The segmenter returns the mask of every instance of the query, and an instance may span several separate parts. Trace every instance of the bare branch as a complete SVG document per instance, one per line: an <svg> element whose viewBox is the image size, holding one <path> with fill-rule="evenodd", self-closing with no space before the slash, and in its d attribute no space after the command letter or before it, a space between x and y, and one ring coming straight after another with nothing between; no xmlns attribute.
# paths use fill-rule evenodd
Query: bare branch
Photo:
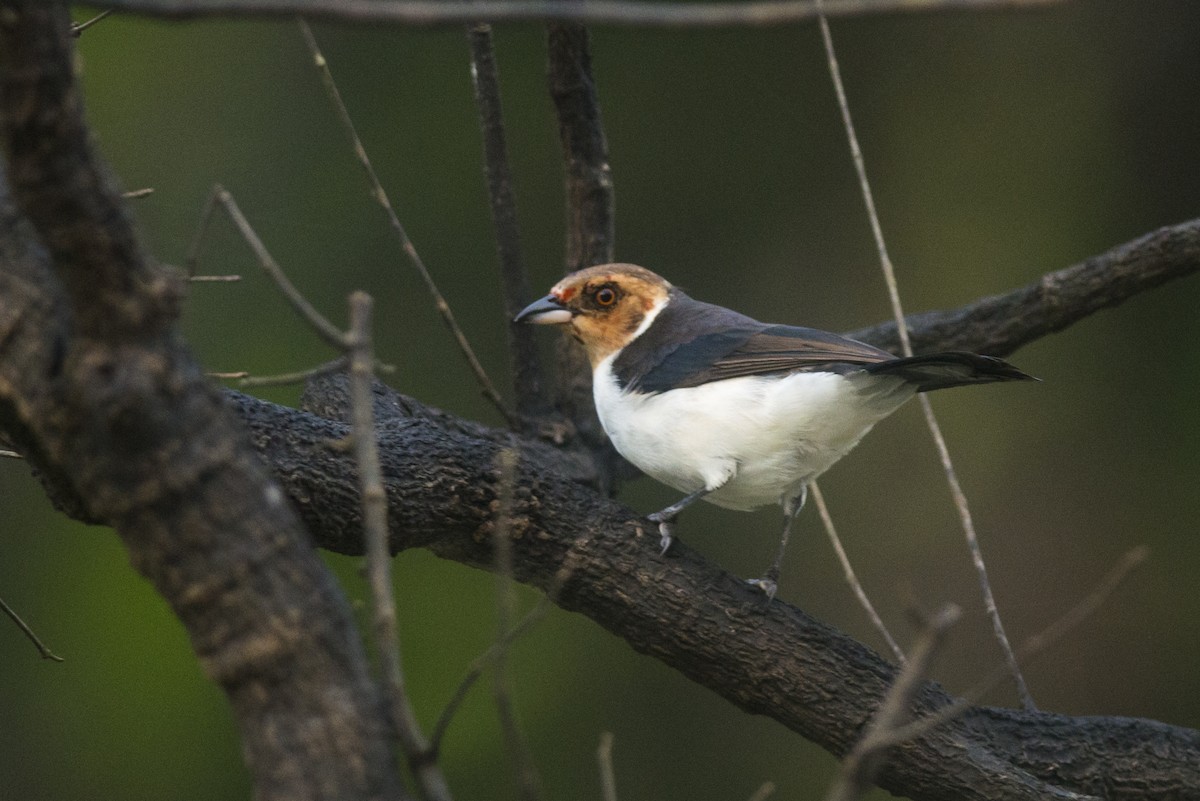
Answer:
<svg viewBox="0 0 1200 801"><path fill-rule="evenodd" d="M498 72L490 25L480 24L469 27L467 34L471 56L471 77L484 145L484 167L498 254L512 369L517 415L524 420L533 418L544 407L542 373L535 331L529 326L513 323L513 318L532 298L521 249L512 172L510 167L502 112Z"/></svg>
<svg viewBox="0 0 1200 801"><path fill-rule="evenodd" d="M497 454L497 471L499 479L499 496L496 502L496 517L493 529L495 561L497 636L493 657L493 693L505 745L514 768L520 797L526 801L537 801L541 796L541 782L524 737L517 725L506 668L508 651L510 622L514 616L516 603L512 580L513 575L511 519L516 482L516 468L520 457L516 449L504 449Z"/></svg>
<svg viewBox="0 0 1200 801"><path fill-rule="evenodd" d="M113 10L106 10L83 22L79 23L74 23L71 25L70 32L73 36L77 37L81 36L83 32L112 14Z"/></svg>
<svg viewBox="0 0 1200 801"><path fill-rule="evenodd" d="M872 624L879 633L898 662L902 667L906 662L906 656L889 632L865 592L842 545L821 491L817 482L813 481L809 484L818 512L847 582Z"/></svg>
<svg viewBox="0 0 1200 801"><path fill-rule="evenodd" d="M0 421L56 497L78 493L74 513L116 529L135 568L154 585L186 628L201 665L228 695L257 799L364 799L404 797L380 714L379 698L347 604L277 484L244 439L244 430L176 332L181 282L144 254L118 192L90 144L75 76L69 15L62 3L8 0L0 10L0 125L13 197L0 181L0 223L6 258L0 261L0 319L7 320L0 370Z"/></svg>
<svg viewBox="0 0 1200 801"><path fill-rule="evenodd" d="M588 30L579 24L554 22L547 26L548 72L549 91L555 106L563 152L567 212L565 273L596 264L611 262L614 257L614 189L597 93L592 74ZM555 407L571 421L597 467L600 488L611 489L624 462L608 442L596 415L591 389L591 369L581 347L567 336L559 339L555 391ZM579 4L563 3L564 7Z"/></svg>
<svg viewBox="0 0 1200 801"><path fill-rule="evenodd" d="M764 612L743 583L682 544L668 559L658 556L656 535L636 513L562 477L559 462L532 443L522 447L513 507L513 563L518 580L554 593L560 607L585 614L637 649L660 660L751 713L769 716L839 756L846 754L894 680L897 670L869 649L779 600ZM894 753L879 778L880 785L898 794L967 801L1066 798L1096 783L1163 788L1142 798L1169 798L1169 787L1200 786L1200 733L1148 721L1078 717L971 706L959 719L910 742ZM492 439L443 426L439 420L419 412L379 431L389 498L393 549L424 547L443 557L488 570L496 564L490 534L498 488L489 480L498 451L512 444L498 431ZM355 514L343 509L349 470L344 456L329 452L322 443L345 434L344 424L232 394L266 460L277 466L289 492L302 499L320 545L351 553L362 547ZM936 713L955 701L941 687L923 683L912 706L917 717ZM569 579L558 578L570 564Z"/></svg>
<svg viewBox="0 0 1200 801"><path fill-rule="evenodd" d="M548 0L476 0L472 2L401 0L95 0L94 6L169 18L188 19L203 16L305 16L313 19L357 23L391 22L412 25L436 25L529 20L554 20L573 23L671 27L770 26L806 22L816 17L816 4L811 1L696 3L621 2L617 0L592 0L577 3L555 2ZM990 10L1052 6L1066 0L827 0L826 6L829 16L845 16L961 10Z"/></svg>
<svg viewBox="0 0 1200 801"><path fill-rule="evenodd" d="M1140 293L1200 271L1200 218L1158 229L1070 267L1051 272L1022 287L975 301L956 309L925 312L906 317L914 351L920 353L938 350L966 350L997 356L1007 356L1024 345L1064 329L1099 310L1114 307ZM894 321L847 333L852 337L894 352L899 347Z"/></svg>
<svg viewBox="0 0 1200 801"><path fill-rule="evenodd" d="M485 396L514 428L518 422L516 416L507 406L491 381L458 323L451 309L401 223L384 188L375 171L326 61L308 24L300 18L299 26L327 94L334 106L338 118L371 187L373 197L384 212L403 250L422 280L433 300L435 308L460 349Z"/></svg>
<svg viewBox="0 0 1200 801"><path fill-rule="evenodd" d="M1111 596L1135 568L1148 558L1148 548L1140 545L1126 553L1085 598L1040 632L1026 640L1016 652L1016 656L1021 664L1027 665L1051 646L1057 643L1072 630L1092 616ZM952 704L935 713L914 721L906 726L895 728L885 736L878 737L880 747L890 747L919 737L933 729L965 713L985 695L1003 681L1009 673L1006 665L1001 665Z"/></svg>
<svg viewBox="0 0 1200 801"><path fill-rule="evenodd" d="M1019 698L1026 709L1033 710L1035 705L1023 675L1019 668L997 607L966 495L961 486L947 445L928 395L921 394L919 400L927 426L936 446L978 580L987 613L992 624L993 631L1013 678ZM823 10L823 0L817 0L818 20L830 72L856 172L876 246L899 338L902 356L912 357L913 351L899 293L894 267L889 255L874 201L862 151L855 130L836 55L830 27Z"/></svg>
<svg viewBox="0 0 1200 801"><path fill-rule="evenodd" d="M64 662L63 658L56 655L41 641L31 628L4 600L0 597L0 610L12 620L37 649L42 658L57 662Z"/></svg>
<svg viewBox="0 0 1200 801"><path fill-rule="evenodd" d="M229 192L220 185L216 185L213 190L212 197L217 206L224 210L240 234L255 254L262 268L281 291L287 301L302 319L306 321L327 344L339 350L347 350L348 344L345 334L325 318L290 281L283 270L273 258Z"/></svg>
<svg viewBox="0 0 1200 801"><path fill-rule="evenodd" d="M826 801L852 801L862 796L873 784L886 751L892 744L887 738L908 719L910 706L921 683L927 679L933 658L950 628L962 616L958 607L948 604L927 621L909 659L875 713L869 726L842 763L839 775L826 797Z"/></svg>
<svg viewBox="0 0 1200 801"><path fill-rule="evenodd" d="M618 801L615 773L612 756L614 738L612 732L603 732L600 737L597 753L597 758L601 781L603 801Z"/></svg>
<svg viewBox="0 0 1200 801"><path fill-rule="evenodd" d="M390 717L425 801L452 801L450 790L436 761L427 759L428 746L408 697L402 667L391 569L392 561L388 543L388 504L382 476L371 393L374 362L374 351L371 324L372 299L365 292L353 292L349 298L349 330L343 338L347 346L350 370L351 420L350 436L358 475L367 557L367 573L372 599L372 624Z"/></svg>

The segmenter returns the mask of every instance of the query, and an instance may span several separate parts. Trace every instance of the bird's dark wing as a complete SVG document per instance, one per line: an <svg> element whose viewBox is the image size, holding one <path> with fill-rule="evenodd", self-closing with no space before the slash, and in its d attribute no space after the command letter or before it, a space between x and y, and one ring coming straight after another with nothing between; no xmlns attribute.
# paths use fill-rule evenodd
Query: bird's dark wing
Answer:
<svg viewBox="0 0 1200 801"><path fill-rule="evenodd" d="M809 328L778 325L771 325L751 334L734 348L714 359L707 365L681 378L674 386L697 386L708 382L743 376L775 374L809 371L846 372L895 359L893 355L874 347L827 332ZM679 348L671 360L681 358L694 348L703 350L707 344L697 340Z"/></svg>
<svg viewBox="0 0 1200 801"><path fill-rule="evenodd" d="M612 366L621 387L652 393L683 387L691 387L734 377L810 371L846 372L895 359L893 355L871 346L830 333L808 328L765 324L725 308L696 301L673 289L670 301L651 326L621 352Z"/></svg>

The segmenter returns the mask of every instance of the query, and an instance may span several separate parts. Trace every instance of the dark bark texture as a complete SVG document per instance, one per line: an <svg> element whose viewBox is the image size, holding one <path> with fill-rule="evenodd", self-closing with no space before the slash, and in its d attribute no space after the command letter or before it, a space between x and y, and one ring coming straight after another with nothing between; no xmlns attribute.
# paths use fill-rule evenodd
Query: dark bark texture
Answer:
<svg viewBox="0 0 1200 801"><path fill-rule="evenodd" d="M243 427L184 346L175 329L180 284L141 251L119 196L93 151L82 119L82 101L73 78L69 15L61 3L7 2L0 5L0 120L10 188L0 194L0 427L75 515L115 528L137 569L151 581L182 621L203 667L228 695L240 728L243 749L259 799L383 799L401 796L386 722L346 600L314 552L294 512L262 463L247 445Z"/></svg>
<svg viewBox="0 0 1200 801"><path fill-rule="evenodd" d="M206 670L229 693L259 798L399 798L389 728L344 599L314 554L304 526L319 547L351 554L363 553L360 499L351 455L332 444L348 434L344 378L332 377L309 388L303 412L217 389L206 381L176 333L177 284L143 253L83 128L64 7L40 2L0 2L0 120L11 193L0 191L0 433L27 457L58 507L71 516L116 528L133 561L178 613ZM520 454L509 519L514 575L751 713L769 716L838 755L848 752L896 675L896 668L870 649L779 600L766 607L741 582L680 543L663 558L654 527L595 488L597 469L584 453L459 419L377 386L375 398L393 552L417 546L466 564L491 570L504 449ZM892 751L879 781L889 791L918 799L1179 799L1200 797L1200 733L1151 721L978 708ZM917 351L960 348L1001 355L1139 292L1200 269L1200 220L1158 231L1023 288L955 310L914 316L910 321ZM561 115L592 88L585 77L586 41L568 27L551 31L552 77ZM954 700L938 684L925 683L913 703L915 716L942 708ZM600 242L580 240L571 262L586 263L605 255ZM895 330L886 324L854 335L887 348ZM568 164L578 145L565 129ZM590 213L611 214L611 196ZM603 141L579 146L601 156Z"/></svg>

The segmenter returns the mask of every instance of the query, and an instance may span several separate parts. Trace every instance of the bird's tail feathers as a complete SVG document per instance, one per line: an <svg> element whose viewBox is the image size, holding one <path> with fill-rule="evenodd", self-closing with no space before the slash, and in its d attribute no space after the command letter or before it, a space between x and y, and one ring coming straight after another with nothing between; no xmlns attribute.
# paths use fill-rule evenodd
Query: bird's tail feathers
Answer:
<svg viewBox="0 0 1200 801"><path fill-rule="evenodd" d="M918 393L963 385L1020 380L1038 380L1000 359L967 352L945 352L896 359L878 363L866 367L866 373L897 376L916 386Z"/></svg>

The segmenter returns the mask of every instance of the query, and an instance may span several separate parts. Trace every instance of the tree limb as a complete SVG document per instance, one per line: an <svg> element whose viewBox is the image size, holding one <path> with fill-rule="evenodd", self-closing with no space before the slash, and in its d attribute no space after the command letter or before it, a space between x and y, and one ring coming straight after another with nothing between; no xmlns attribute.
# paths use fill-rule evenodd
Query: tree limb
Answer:
<svg viewBox="0 0 1200 801"><path fill-rule="evenodd" d="M175 329L179 282L149 260L138 243L116 190L90 144L73 75L69 17L64 4L30 0L0 3L0 126L13 192L0 180L0 425L58 496L72 499L75 512L116 529L137 569L153 583L186 628L203 668L229 695L258 799L392 799L402 795L373 683L345 598L316 555L283 495L244 440L244 431L183 345Z"/></svg>
<svg viewBox="0 0 1200 801"><path fill-rule="evenodd" d="M839 756L850 748L895 677L896 669L873 651L779 600L765 611L744 584L683 545L668 558L658 556L656 532L634 512L558 475L556 466L534 449L522 449L512 506L513 577L544 590L552 589L564 563L572 567L555 600L560 606L587 615L643 652L660 660L751 713L767 715ZM1127 718L1075 718L1045 713L978 707L918 740L896 748L881 775L879 784L892 792L921 799L1160 798L1176 797L1200 789L1200 732ZM495 467L501 443L443 429L425 417L381 421L380 442L391 517L392 548L425 547L442 557L487 570L494 568L491 530L502 481ZM361 537L356 506L346 501L353 478L348 459L325 445L346 431L343 423L231 393L231 398L251 429L253 443L274 467L322 547L360 553ZM917 692L912 714L929 715L954 701L939 685L927 682ZM331 378L330 396L340 392Z"/></svg>
<svg viewBox="0 0 1200 801"><path fill-rule="evenodd" d="M406 0L97 0L92 6L176 19L189 19L204 16L239 16L291 17L301 15L312 19L356 23L388 22L419 26L491 22L554 20L576 23L676 27L768 26L803 22L816 18L816 4L811 0L784 0L780 2L716 2L702 3L631 2L627 0L589 0L577 3L548 0L473 0L469 2ZM956 10L987 10L1049 6L1066 0L824 0L825 14L831 17L875 14Z"/></svg>
<svg viewBox="0 0 1200 801"><path fill-rule="evenodd" d="M1200 219L1163 227L1075 265L1045 275L1024 287L981 299L956 309L915 314L905 318L916 353L944 350L965 350L1002 357L1037 339L1062 330L1094 312L1116 306L1139 293L1200 270ZM895 323L889 322L846 334L894 352L899 348Z"/></svg>

